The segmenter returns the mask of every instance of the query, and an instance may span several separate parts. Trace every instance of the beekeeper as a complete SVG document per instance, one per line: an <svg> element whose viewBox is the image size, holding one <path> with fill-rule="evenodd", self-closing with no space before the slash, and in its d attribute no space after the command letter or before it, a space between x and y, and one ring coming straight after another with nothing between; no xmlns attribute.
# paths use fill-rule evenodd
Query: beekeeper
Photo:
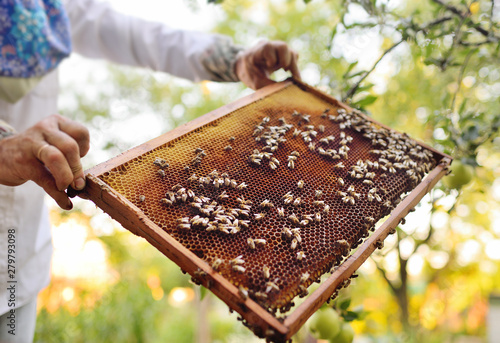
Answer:
<svg viewBox="0 0 500 343"><path fill-rule="evenodd" d="M89 132L83 125L57 114L58 78L57 65L73 51L91 58L104 59L127 65L145 67L195 81L208 80L223 82L241 81L249 87L257 89L274 82L268 78L271 73L281 68L290 71L294 77L300 78L296 62L298 55L282 42L262 42L248 49L236 46L225 36L173 29L162 23L152 22L117 13L108 4L94 0L68 0L64 3L58 0L0 0L0 118L0 342L29 342L33 340L36 318L36 298L39 291L49 283L49 272L52 249L48 214L44 204L45 193L52 197L62 209L71 210L72 204L65 191L70 185L79 191L86 185L80 160L89 150Z"/></svg>

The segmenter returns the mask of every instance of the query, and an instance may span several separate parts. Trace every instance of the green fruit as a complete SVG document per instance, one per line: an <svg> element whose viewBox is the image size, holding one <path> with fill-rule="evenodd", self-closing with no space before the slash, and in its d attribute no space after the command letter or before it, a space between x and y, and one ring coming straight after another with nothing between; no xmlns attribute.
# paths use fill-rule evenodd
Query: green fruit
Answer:
<svg viewBox="0 0 500 343"><path fill-rule="evenodd" d="M354 331L350 324L346 322L344 322L339 333L334 337L329 340L330 343L350 343L353 341L354 337Z"/></svg>
<svg viewBox="0 0 500 343"><path fill-rule="evenodd" d="M451 168L451 174L445 177L443 180L444 185L449 188L456 189L460 188L470 182L473 176L474 169L471 165L466 165L459 161L453 161Z"/></svg>
<svg viewBox="0 0 500 343"><path fill-rule="evenodd" d="M340 331L341 325L341 321L339 316L337 312L332 308L326 308L315 313L311 318L309 327L311 332L316 338L323 339L330 339L336 336Z"/></svg>

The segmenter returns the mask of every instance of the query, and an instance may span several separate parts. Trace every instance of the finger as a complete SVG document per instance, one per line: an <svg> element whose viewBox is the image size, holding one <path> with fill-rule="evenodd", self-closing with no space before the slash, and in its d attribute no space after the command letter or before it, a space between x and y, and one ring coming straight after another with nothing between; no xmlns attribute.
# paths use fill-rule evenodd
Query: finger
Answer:
<svg viewBox="0 0 500 343"><path fill-rule="evenodd" d="M293 52L292 53L292 58L288 69L291 73L294 78L300 80L301 80L301 76L300 71L297 65L298 55L297 53Z"/></svg>
<svg viewBox="0 0 500 343"><path fill-rule="evenodd" d="M34 152L33 150L34 155L48 168L52 175L55 181L56 186L59 191L64 191L73 181L73 174L69 165L63 153L59 149L54 146L50 145L40 150L47 143L42 142L33 146L38 146Z"/></svg>
<svg viewBox="0 0 500 343"><path fill-rule="evenodd" d="M255 57L255 62L253 63L255 66L264 67L267 69L273 68L278 62L278 56L275 52L274 48L273 43L269 42L265 42L260 45L254 55Z"/></svg>
<svg viewBox="0 0 500 343"><path fill-rule="evenodd" d="M82 167L80 157L80 147L74 139L63 131L54 131L47 134L45 138L47 142L61 151L66 159L73 174L72 186L77 190L83 189L85 185L83 168Z"/></svg>
<svg viewBox="0 0 500 343"><path fill-rule="evenodd" d="M87 128L79 123L60 116L63 120L59 120L59 129L64 132L70 136L76 141L79 146L80 157L85 156L89 150L90 142L89 132Z"/></svg>
<svg viewBox="0 0 500 343"><path fill-rule="evenodd" d="M40 164L33 166L33 175L32 180L44 189L47 194L52 197L61 208L66 210L70 210L73 208L73 204L65 192L58 190L54 179L50 172L43 165Z"/></svg>
<svg viewBox="0 0 500 343"><path fill-rule="evenodd" d="M292 60L292 52L287 45L283 43L284 44L278 44L276 47L276 52L278 55L278 62L276 66L275 67L276 70L280 68L282 68L285 70L289 70L290 65Z"/></svg>

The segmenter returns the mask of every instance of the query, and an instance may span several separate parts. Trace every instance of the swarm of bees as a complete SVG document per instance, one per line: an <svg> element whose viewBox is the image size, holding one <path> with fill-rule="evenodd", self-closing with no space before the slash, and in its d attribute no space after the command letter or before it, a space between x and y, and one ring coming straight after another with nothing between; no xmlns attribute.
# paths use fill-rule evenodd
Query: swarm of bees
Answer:
<svg viewBox="0 0 500 343"><path fill-rule="evenodd" d="M320 115L314 116L296 110L278 119L265 116L253 127L244 148L251 152L238 162L263 178L271 178L282 185L279 192L257 193L253 191L258 186L254 180L246 179L234 170L204 172L210 148L195 148L189 160L183 162L188 175L185 179L166 189L158 203L167 210L188 209L177 220L175 227L169 230L178 237L198 237L198 233L204 232L204 237L227 237L216 241L238 246L225 255L205 257L213 268L236 283L243 299L252 298L274 313L278 309L285 313L290 307L294 296L307 294L307 287L324 273L340 263L374 228L379 219L390 212L402 200L400 195L413 189L435 165L432 153L405 135L379 126L367 120L358 112L327 108ZM319 182L302 171L309 167L311 155L327 165L328 181ZM359 227L349 230L360 230L348 235L336 227L346 213L359 213ZM243 137L230 136L219 154L237 157ZM153 162L158 178L164 183L172 166L163 158L157 157ZM390 179L397 178L406 185L397 192L388 187ZM328 258L319 269L309 269L320 254L327 254ZM151 199L141 195L136 200L138 206L149 206ZM360 154L359 140L372 147ZM329 245L329 251L323 251L318 242ZM248 275L252 275L252 282L248 282ZM364 212L357 208L370 208Z"/></svg>

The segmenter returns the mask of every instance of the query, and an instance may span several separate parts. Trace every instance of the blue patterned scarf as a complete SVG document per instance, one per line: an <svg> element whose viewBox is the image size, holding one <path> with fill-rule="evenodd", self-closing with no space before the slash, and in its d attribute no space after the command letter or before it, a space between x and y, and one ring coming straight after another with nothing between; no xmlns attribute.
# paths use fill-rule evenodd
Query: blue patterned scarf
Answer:
<svg viewBox="0 0 500 343"><path fill-rule="evenodd" d="M20 78L41 77L56 67L62 60L70 54L71 48L69 21L62 4L61 0L0 0L0 76Z"/></svg>

